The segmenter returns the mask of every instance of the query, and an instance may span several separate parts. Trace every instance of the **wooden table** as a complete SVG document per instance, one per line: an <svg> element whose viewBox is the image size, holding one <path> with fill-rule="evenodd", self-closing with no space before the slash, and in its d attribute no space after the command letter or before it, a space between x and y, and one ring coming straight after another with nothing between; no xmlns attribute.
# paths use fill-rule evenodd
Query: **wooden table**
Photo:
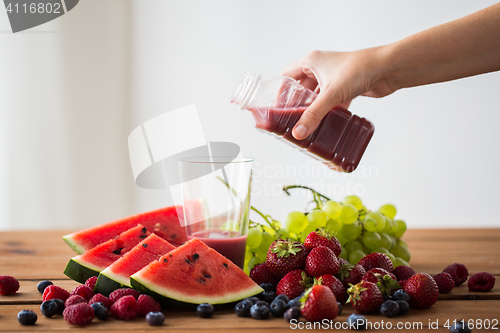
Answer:
<svg viewBox="0 0 500 333"><path fill-rule="evenodd" d="M20 280L21 288L17 294L9 296L0 296L0 332L15 331L36 331L59 332L72 331L85 332L102 331L106 332L166 330L170 332L195 332L266 331L271 332L290 331L290 326L284 319L272 318L264 320L237 317L231 310L216 312L211 319L201 319L191 312L165 311L166 321L162 327L151 327L141 318L126 322L111 318L103 322L96 319L87 327L78 327L70 325L60 316L45 318L40 312L41 295L36 290L37 283L41 280L50 279L57 285L70 290L78 284L68 279L63 273L64 268L69 259L75 255L60 237L71 231L53 230L54 231L0 232L0 274L14 276ZM410 263L417 272L438 273L447 265L456 262L465 264L471 273L486 271L496 274L497 284L492 291L486 293L469 292L465 284L456 288L449 294L440 295L438 302L430 308L422 310L411 310L407 316L388 319L379 314L367 316L371 323L391 323L394 331L399 323L409 325L422 325L420 331L449 331L444 326L447 321L458 319L472 319L485 325L489 321L490 325L500 329L500 280L500 229L464 229L456 230L446 229L434 230L410 230L405 234L412 256ZM38 315L38 320L35 326L21 326L17 321L16 314L23 309L34 310ZM354 310L348 304L334 323L342 324ZM438 330L430 328L437 322Z"/></svg>

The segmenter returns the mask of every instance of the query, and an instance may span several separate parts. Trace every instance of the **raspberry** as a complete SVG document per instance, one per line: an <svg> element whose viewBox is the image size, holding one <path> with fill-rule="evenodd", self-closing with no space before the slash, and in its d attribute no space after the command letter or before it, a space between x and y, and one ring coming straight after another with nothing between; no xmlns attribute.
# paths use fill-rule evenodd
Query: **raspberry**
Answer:
<svg viewBox="0 0 500 333"><path fill-rule="evenodd" d="M88 278L85 283L85 285L89 287L93 292L98 278L95 276L91 276L93 277Z"/></svg>
<svg viewBox="0 0 500 333"><path fill-rule="evenodd" d="M494 287L495 282L495 278L493 274L486 272L480 272L472 275L469 279L468 283L467 284L470 292L471 291L477 291L486 292L490 290Z"/></svg>
<svg viewBox="0 0 500 333"><path fill-rule="evenodd" d="M130 295L135 297L136 301L140 294L140 292L130 288L119 288L121 289L117 289L114 291L109 295L109 299L114 303L119 299L122 297Z"/></svg>
<svg viewBox="0 0 500 333"><path fill-rule="evenodd" d="M89 301L94 295L94 294L93 290L89 287L85 285L78 285L70 294L70 296L77 295L81 296L87 300L85 301Z"/></svg>
<svg viewBox="0 0 500 333"><path fill-rule="evenodd" d="M81 296L79 295L71 295L65 302L65 308L67 308L67 307L81 303L87 303L87 300Z"/></svg>
<svg viewBox="0 0 500 333"><path fill-rule="evenodd" d="M410 278L412 276L416 274L415 270L414 269L410 267L405 265L402 265L395 268L394 269L393 273L396 277L398 281L402 280L406 280Z"/></svg>
<svg viewBox="0 0 500 333"><path fill-rule="evenodd" d="M123 320L130 320L136 317L139 310L139 305L135 298L131 295L127 295L120 298L111 306L110 311L111 315L115 318Z"/></svg>
<svg viewBox="0 0 500 333"><path fill-rule="evenodd" d="M447 293L451 292L454 287L455 287L455 283L450 274L446 272L442 272L440 273L432 276L438 286L440 294Z"/></svg>
<svg viewBox="0 0 500 333"><path fill-rule="evenodd" d="M139 296L138 301L139 309L137 315L140 316L145 316L150 312L157 312L161 311L161 307L159 303L153 298L151 296L143 294Z"/></svg>
<svg viewBox="0 0 500 333"><path fill-rule="evenodd" d="M18 281L18 280L11 276L4 275L0 275L0 295L8 295L16 293L19 289L20 285Z"/></svg>
<svg viewBox="0 0 500 333"><path fill-rule="evenodd" d="M94 304L92 303L97 303L99 302L103 304L107 309L110 309L113 303L109 298L99 293L93 296L88 303L90 305Z"/></svg>
<svg viewBox="0 0 500 333"><path fill-rule="evenodd" d="M64 319L69 323L75 325L86 325L92 322L94 315L94 311L91 306L86 303L79 303L65 308L63 312Z"/></svg>
<svg viewBox="0 0 500 333"><path fill-rule="evenodd" d="M44 301L50 300L53 299L62 299L60 300L65 301L69 298L70 294L70 293L64 289L58 286L53 285L49 285L51 286L46 287L43 294L42 299Z"/></svg>
<svg viewBox="0 0 500 333"><path fill-rule="evenodd" d="M459 263L456 263L449 265L442 271L449 273L454 281L456 286L463 284L467 279L468 277L468 271L465 265Z"/></svg>

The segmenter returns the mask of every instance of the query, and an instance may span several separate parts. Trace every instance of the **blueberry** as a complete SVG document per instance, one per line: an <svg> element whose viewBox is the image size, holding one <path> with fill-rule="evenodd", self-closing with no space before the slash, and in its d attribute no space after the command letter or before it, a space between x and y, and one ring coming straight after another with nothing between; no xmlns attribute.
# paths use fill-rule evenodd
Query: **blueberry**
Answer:
<svg viewBox="0 0 500 333"><path fill-rule="evenodd" d="M275 292L276 291L276 287L272 284L270 283L262 283L261 282L260 287L264 289L264 291L271 291Z"/></svg>
<svg viewBox="0 0 500 333"><path fill-rule="evenodd" d="M384 295L383 297L384 301L391 300L393 300L393 297L390 295Z"/></svg>
<svg viewBox="0 0 500 333"><path fill-rule="evenodd" d="M269 308L269 307L262 304L258 304L258 303L252 306L250 310L250 315L251 313L252 318L257 319L267 319L270 313Z"/></svg>
<svg viewBox="0 0 500 333"><path fill-rule="evenodd" d="M57 303L51 300L47 300L42 303L40 307L41 312L45 317L49 318L55 315L58 311L58 307Z"/></svg>
<svg viewBox="0 0 500 333"><path fill-rule="evenodd" d="M281 295L277 295L275 299L280 299L284 301L286 303L288 303L290 301L288 297L289 296L287 296L283 294L279 294Z"/></svg>
<svg viewBox="0 0 500 333"><path fill-rule="evenodd" d="M408 302L410 301L410 297L408 293L402 289L399 289L394 292L392 296L394 301L398 301L399 300Z"/></svg>
<svg viewBox="0 0 500 333"><path fill-rule="evenodd" d="M65 308L65 302L63 300L59 299L53 299L51 300L57 304L57 310L56 314L58 314L62 315Z"/></svg>
<svg viewBox="0 0 500 333"><path fill-rule="evenodd" d="M367 326L367 320L365 316L353 313L349 316L347 322L348 320L349 327L350 329L359 330L365 330Z"/></svg>
<svg viewBox="0 0 500 333"><path fill-rule="evenodd" d="M102 321L105 320L108 316L109 311L108 310L106 306L104 304L100 302L96 302L96 303L91 304L92 309L93 307L95 317Z"/></svg>
<svg viewBox="0 0 500 333"><path fill-rule="evenodd" d="M251 301L247 300L243 300L236 304L235 308L235 312L238 316L245 317L250 316L250 309L253 305L253 303Z"/></svg>
<svg viewBox="0 0 500 333"><path fill-rule="evenodd" d="M301 311L300 308L296 307L292 307L285 311L283 318L289 322L293 319L299 320L297 319L299 319L301 315Z"/></svg>
<svg viewBox="0 0 500 333"><path fill-rule="evenodd" d="M277 294L273 291L265 291L261 294L260 298L262 301L266 301L266 302L270 303L275 299L276 295Z"/></svg>
<svg viewBox="0 0 500 333"><path fill-rule="evenodd" d="M337 301L338 309L338 315L340 315L342 313L343 307L342 303L338 302Z"/></svg>
<svg viewBox="0 0 500 333"><path fill-rule="evenodd" d="M200 318L209 318L213 315L214 311L214 306L208 303L203 303L197 306L196 312Z"/></svg>
<svg viewBox="0 0 500 333"><path fill-rule="evenodd" d="M467 324L462 320L460 321L458 321L451 326L449 330L453 333L470 333L471 331Z"/></svg>
<svg viewBox="0 0 500 333"><path fill-rule="evenodd" d="M259 300L260 299L254 296L246 298L243 300L248 300L252 302L252 304L254 304L258 302Z"/></svg>
<svg viewBox="0 0 500 333"><path fill-rule="evenodd" d="M391 318L395 316L399 313L399 306L397 302L390 300L384 302L383 303L380 308L380 313L385 316L389 318Z"/></svg>
<svg viewBox="0 0 500 333"><path fill-rule="evenodd" d="M410 308L408 302L404 301L395 301L398 303L399 309L398 315L404 315L408 313Z"/></svg>
<svg viewBox="0 0 500 333"><path fill-rule="evenodd" d="M53 282L52 282L48 280L46 280L39 282L37 285L37 289L40 294L44 294L43 293L46 287L50 286L48 285L53 285Z"/></svg>
<svg viewBox="0 0 500 333"><path fill-rule="evenodd" d="M283 300L279 299L275 299L270 305L269 309L271 313L274 317L283 317L283 315L286 309L286 304Z"/></svg>
<svg viewBox="0 0 500 333"><path fill-rule="evenodd" d="M296 307L300 308L301 304L300 299L300 297L298 297L294 299L289 301L287 304L287 309L294 307Z"/></svg>
<svg viewBox="0 0 500 333"><path fill-rule="evenodd" d="M259 301L254 304L261 305L269 307L269 303L265 301Z"/></svg>
<svg viewBox="0 0 500 333"><path fill-rule="evenodd" d="M148 313L147 314L145 318L147 323L152 326L160 326L164 323L165 319L165 317L163 313L161 312L156 312L152 311Z"/></svg>
<svg viewBox="0 0 500 333"><path fill-rule="evenodd" d="M36 323L37 319L37 315L35 312L28 310L21 310L17 315L18 322L22 325L33 325Z"/></svg>

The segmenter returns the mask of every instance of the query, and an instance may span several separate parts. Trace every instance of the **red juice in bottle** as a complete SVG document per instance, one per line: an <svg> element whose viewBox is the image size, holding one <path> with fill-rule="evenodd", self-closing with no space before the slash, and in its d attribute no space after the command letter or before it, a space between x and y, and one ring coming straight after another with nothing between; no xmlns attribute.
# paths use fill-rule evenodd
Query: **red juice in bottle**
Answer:
<svg viewBox="0 0 500 333"><path fill-rule="evenodd" d="M279 77L264 81L260 77L260 75L246 73L243 81L232 98L232 102L244 109L251 111L255 126L260 129L275 134L278 138L282 138L296 145L321 160L332 169L345 172L351 172L356 169L367 146L374 132L374 127L372 123L364 118L354 115L346 109L340 106L335 107L327 113L316 130L308 137L303 140L296 140L292 134L293 128L300 118L302 114L317 96L314 92L303 87L296 81L288 77Z"/></svg>
<svg viewBox="0 0 500 333"><path fill-rule="evenodd" d="M247 236L241 236L239 232L233 231L209 231L205 230L193 233L193 234L187 238L197 238L202 241L208 246L212 248L231 261L236 265L243 269L246 247L246 242Z"/></svg>

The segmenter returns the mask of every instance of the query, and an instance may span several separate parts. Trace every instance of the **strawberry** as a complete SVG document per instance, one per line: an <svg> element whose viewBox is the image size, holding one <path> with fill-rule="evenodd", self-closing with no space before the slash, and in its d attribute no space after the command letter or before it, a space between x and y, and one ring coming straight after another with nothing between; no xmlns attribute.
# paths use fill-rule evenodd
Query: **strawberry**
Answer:
<svg viewBox="0 0 500 333"><path fill-rule="evenodd" d="M409 294L411 299L409 303L411 308L421 309L429 307L436 303L439 294L439 290L438 286L434 280L429 274L423 273L418 273L409 278L404 284L404 290Z"/></svg>
<svg viewBox="0 0 500 333"><path fill-rule="evenodd" d="M286 240L279 239L271 244L267 253L266 264L271 273L280 278L292 271L298 269L303 269L308 252L302 243Z"/></svg>
<svg viewBox="0 0 500 333"><path fill-rule="evenodd" d="M349 297L348 302L350 301L355 310L361 314L366 314L375 312L379 310L384 300L383 296L376 284L366 281L362 281L357 284L352 286L347 290Z"/></svg>
<svg viewBox="0 0 500 333"><path fill-rule="evenodd" d="M304 242L306 249L310 251L314 248L318 246L325 246L329 248L334 252L337 257L341 254L341 245L337 238L332 234L326 231L322 228L318 229L320 230L309 233Z"/></svg>
<svg viewBox="0 0 500 333"><path fill-rule="evenodd" d="M486 292L490 290L494 287L495 283L495 279L494 275L488 272L480 272L472 275L469 279L468 283L467 283L469 291L477 291Z"/></svg>
<svg viewBox="0 0 500 333"><path fill-rule="evenodd" d="M285 294L290 300L297 297L309 287L311 286L311 279L305 271L300 269L298 269L290 272L283 277L279 282L276 288L276 295Z"/></svg>
<svg viewBox="0 0 500 333"><path fill-rule="evenodd" d="M340 265L338 260L333 251L329 248L325 246L320 245L312 249L308 255L306 259L305 265L305 269L310 276L316 277L321 275L328 274L334 275L338 273Z"/></svg>
<svg viewBox="0 0 500 333"><path fill-rule="evenodd" d="M314 285L313 287L309 288L301 299L301 312L305 319L312 322L319 322L325 319L328 320L332 320L336 318L338 314L338 306L337 301L333 293L328 287L321 285Z"/></svg>
<svg viewBox="0 0 500 333"><path fill-rule="evenodd" d="M393 273L396 277L398 281L405 280L416 274L415 270L412 268L408 266L404 265L401 265L395 268L394 267Z"/></svg>
<svg viewBox="0 0 500 333"><path fill-rule="evenodd" d="M389 272L393 272L393 266L392 262L388 256L382 253L372 253L367 255L360 260L358 264L362 266L367 271L373 268L382 268Z"/></svg>
<svg viewBox="0 0 500 333"><path fill-rule="evenodd" d="M346 290L344 286L340 280L334 276L329 274L325 274L315 279L314 284L324 285L330 288L330 289L336 297L337 301L343 304L346 302L347 298L347 294Z"/></svg>
<svg viewBox="0 0 500 333"><path fill-rule="evenodd" d="M454 281L455 282L455 286L458 286L462 284L467 280L468 276L468 271L465 265L459 263L456 263L449 265L442 271L449 273Z"/></svg>
<svg viewBox="0 0 500 333"><path fill-rule="evenodd" d="M266 263L264 262L253 267L249 275L251 279L259 285L263 283L269 283L273 285L274 286L276 286L279 281L279 278L278 278L273 274L271 272L268 268Z"/></svg>
<svg viewBox="0 0 500 333"><path fill-rule="evenodd" d="M383 269L379 268L373 268L366 272L361 279L362 280L370 282L375 283L383 295L392 295L392 291L395 289L399 289L402 287L398 283L394 274L390 273Z"/></svg>
<svg viewBox="0 0 500 333"><path fill-rule="evenodd" d="M362 277L366 272L364 268L360 265L356 264L346 264L342 265L341 264L338 274L336 275L338 279L342 282L345 288L349 288L349 284L356 284L360 282Z"/></svg>
<svg viewBox="0 0 500 333"><path fill-rule="evenodd" d="M340 265L349 264L351 263L347 260L343 258L338 257L340 258L338 258Z"/></svg>
<svg viewBox="0 0 500 333"><path fill-rule="evenodd" d="M448 293L452 291L452 290L455 286L455 283L450 274L445 272L440 273L432 276L438 286L439 292L440 294L444 293Z"/></svg>

